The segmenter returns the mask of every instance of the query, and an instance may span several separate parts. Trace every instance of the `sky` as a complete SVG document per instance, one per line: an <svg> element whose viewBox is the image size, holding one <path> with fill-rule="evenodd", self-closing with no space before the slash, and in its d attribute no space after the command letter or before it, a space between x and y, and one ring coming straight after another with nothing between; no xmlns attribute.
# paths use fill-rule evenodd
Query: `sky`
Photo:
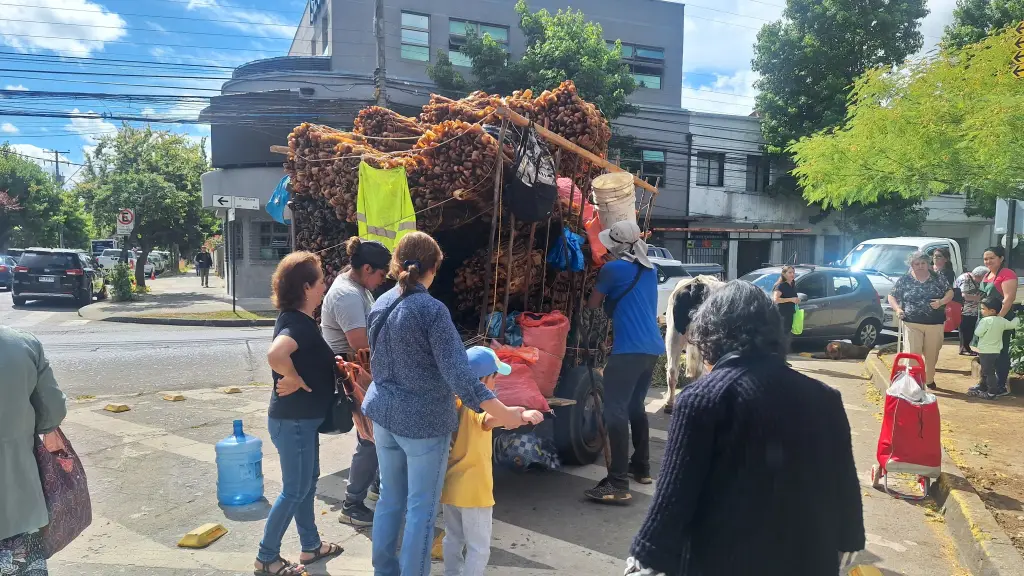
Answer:
<svg viewBox="0 0 1024 576"><path fill-rule="evenodd" d="M53 170L53 149L61 152L60 172L72 182L86 151L91 151L101 136L115 132L121 121L107 118L112 115L194 120L204 105L201 100L184 100L165 96L214 96L234 66L253 60L286 54L306 3L302 0L0 0L0 91L119 93L120 100L81 97L0 93L0 142L9 140L19 153L35 158L48 170ZM756 75L749 69L758 28L780 17L785 0L697 0L687 3L684 36L684 76L682 106L693 110L747 115L753 110ZM934 48L951 18L955 0L928 0L930 14L922 23L926 52ZM210 134L208 125L154 124L157 129L170 129L198 141Z"/></svg>

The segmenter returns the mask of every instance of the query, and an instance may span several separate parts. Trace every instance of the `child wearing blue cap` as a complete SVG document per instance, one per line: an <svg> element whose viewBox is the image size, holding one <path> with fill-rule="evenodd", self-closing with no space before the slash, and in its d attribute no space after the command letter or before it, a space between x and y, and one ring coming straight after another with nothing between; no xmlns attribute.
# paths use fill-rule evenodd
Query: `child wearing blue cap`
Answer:
<svg viewBox="0 0 1024 576"><path fill-rule="evenodd" d="M455 435L450 453L441 500L446 534L443 540L444 576L482 576L489 560L493 505L492 440L493 417L484 413L477 413L459 404L459 428ZM500 361L494 351L487 347L476 346L466 350L470 365L476 375L492 391L498 374L508 376L512 367ZM543 420L543 414L535 410L523 410L522 421L537 425Z"/></svg>

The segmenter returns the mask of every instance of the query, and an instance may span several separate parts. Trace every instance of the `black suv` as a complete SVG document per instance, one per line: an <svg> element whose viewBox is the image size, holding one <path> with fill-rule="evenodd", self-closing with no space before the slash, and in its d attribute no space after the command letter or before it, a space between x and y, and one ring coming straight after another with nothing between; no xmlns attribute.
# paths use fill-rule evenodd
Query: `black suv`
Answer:
<svg viewBox="0 0 1024 576"><path fill-rule="evenodd" d="M14 270L13 293L13 304L22 305L29 300L52 298L69 298L75 300L81 307L92 303L94 295L103 300L107 294L104 277L101 270L97 267L93 258L81 251L68 249L29 248L25 250Z"/></svg>

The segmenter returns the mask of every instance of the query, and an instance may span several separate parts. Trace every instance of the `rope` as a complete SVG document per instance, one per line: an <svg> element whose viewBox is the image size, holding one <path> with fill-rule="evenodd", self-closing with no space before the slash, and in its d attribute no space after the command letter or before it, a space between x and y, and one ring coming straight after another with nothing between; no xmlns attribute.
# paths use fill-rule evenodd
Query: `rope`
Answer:
<svg viewBox="0 0 1024 576"><path fill-rule="evenodd" d="M307 162L332 162L337 160L352 159L362 159L366 154L353 155L349 156L338 156L321 159L311 159L301 155L294 151L290 151L292 155L302 159ZM426 148L408 150L391 152L377 152L374 157L389 156L395 156L422 153ZM447 140L434 144L430 149L437 148L448 144L464 136L464 133ZM482 125L486 117L477 122L470 124L471 126ZM500 142L499 144L499 159L502 152ZM354 136L365 137L361 135Z"/></svg>

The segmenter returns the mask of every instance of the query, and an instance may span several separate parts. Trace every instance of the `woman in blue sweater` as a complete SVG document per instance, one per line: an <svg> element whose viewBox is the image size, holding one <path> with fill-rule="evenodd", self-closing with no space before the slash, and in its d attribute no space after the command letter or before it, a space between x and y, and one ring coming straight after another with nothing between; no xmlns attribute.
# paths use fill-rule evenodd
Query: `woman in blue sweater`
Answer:
<svg viewBox="0 0 1024 576"><path fill-rule="evenodd" d="M496 427L514 428L523 424L523 408L507 408L472 372L460 337L446 306L427 292L444 257L439 246L429 235L413 231L401 238L392 257L391 274L399 284L376 301L368 317L368 338L371 351L371 372L374 378L363 404L363 412L373 423L381 480L381 496L376 508L372 536L372 560L376 576L428 576L430 569L430 553L435 517L444 479L452 434L457 430L456 394L464 405L477 412L485 411L496 419ZM400 527L405 522L400 559L397 553Z"/></svg>
<svg viewBox="0 0 1024 576"><path fill-rule="evenodd" d="M780 314L768 295L752 284L734 280L710 296L694 315L690 328L691 341L697 346L711 371L683 391L676 402L657 491L646 518L632 545L626 574L694 576L786 575L835 576L865 544L861 496L852 451L850 428L839 392L788 367L784 355L786 339Z"/></svg>

